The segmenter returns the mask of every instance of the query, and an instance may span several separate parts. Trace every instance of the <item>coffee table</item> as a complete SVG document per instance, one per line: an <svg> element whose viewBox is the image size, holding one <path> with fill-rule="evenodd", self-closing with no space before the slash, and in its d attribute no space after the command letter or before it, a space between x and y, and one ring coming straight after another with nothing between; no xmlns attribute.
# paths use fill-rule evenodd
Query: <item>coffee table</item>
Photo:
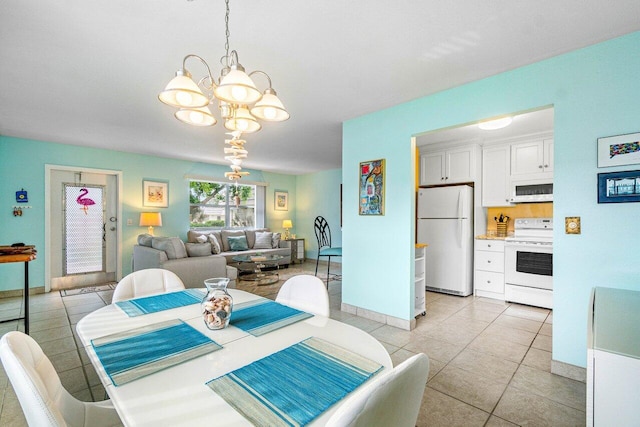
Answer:
<svg viewBox="0 0 640 427"><path fill-rule="evenodd" d="M279 271L279 266L278 262L284 258L284 256L278 255L237 255L232 258L232 260L238 263L237 269L242 273L250 272L251 273L238 275L240 280L254 281L259 286L271 285L278 282L279 278L278 269ZM275 270L267 271L261 270L266 267L275 267Z"/></svg>

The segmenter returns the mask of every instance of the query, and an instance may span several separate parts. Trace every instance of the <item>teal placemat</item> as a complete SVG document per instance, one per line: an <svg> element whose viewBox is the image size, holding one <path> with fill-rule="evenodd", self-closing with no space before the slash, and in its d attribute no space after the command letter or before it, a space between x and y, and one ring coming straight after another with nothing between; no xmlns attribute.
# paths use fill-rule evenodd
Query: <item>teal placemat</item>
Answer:
<svg viewBox="0 0 640 427"><path fill-rule="evenodd" d="M208 386L252 423L257 426L273 427L282 426L304 426L363 383L382 368L380 364L315 337L311 337L301 342L206 383Z"/></svg>
<svg viewBox="0 0 640 427"><path fill-rule="evenodd" d="M230 323L248 333L255 336L259 336L313 316L314 315L278 303L264 298L243 303L235 304L232 313Z"/></svg>
<svg viewBox="0 0 640 427"><path fill-rule="evenodd" d="M162 322L92 340L92 345L102 365L114 384L118 386L200 356L219 350L221 346L178 318Z"/></svg>
<svg viewBox="0 0 640 427"><path fill-rule="evenodd" d="M198 303L200 303L204 297L205 293L198 289L188 289L181 291L161 294L138 298L114 303L119 307L130 317L132 317L171 309Z"/></svg>

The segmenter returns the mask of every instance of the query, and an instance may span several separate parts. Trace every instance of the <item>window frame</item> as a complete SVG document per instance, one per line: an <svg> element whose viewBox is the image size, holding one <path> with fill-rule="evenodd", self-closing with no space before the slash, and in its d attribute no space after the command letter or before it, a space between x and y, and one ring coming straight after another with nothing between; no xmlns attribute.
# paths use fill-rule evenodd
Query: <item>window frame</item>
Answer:
<svg viewBox="0 0 640 427"><path fill-rule="evenodd" d="M193 207L206 207L211 205L200 203L192 203L189 199L189 228L192 230L200 230L204 231L211 230L238 230L254 228L263 228L265 223L266 202L265 192L265 186L252 182L238 183L239 186L253 187L254 201L254 226L234 227L230 222L232 215L232 208L231 189L237 184L234 182L222 181L214 179L196 178L189 178L189 196L191 196L191 182L198 182L217 184L224 187L225 198L224 203L224 219L225 223L222 227L212 226L194 227L191 215L191 211Z"/></svg>

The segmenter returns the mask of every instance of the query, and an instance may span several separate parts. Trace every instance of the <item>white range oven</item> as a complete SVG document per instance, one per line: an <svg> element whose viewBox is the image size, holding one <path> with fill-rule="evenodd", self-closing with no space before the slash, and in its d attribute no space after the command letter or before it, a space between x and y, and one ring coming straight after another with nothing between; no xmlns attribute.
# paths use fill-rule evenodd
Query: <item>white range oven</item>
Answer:
<svg viewBox="0 0 640 427"><path fill-rule="evenodd" d="M514 229L514 235L505 239L505 300L512 302L553 309L553 218L521 218L515 220Z"/></svg>

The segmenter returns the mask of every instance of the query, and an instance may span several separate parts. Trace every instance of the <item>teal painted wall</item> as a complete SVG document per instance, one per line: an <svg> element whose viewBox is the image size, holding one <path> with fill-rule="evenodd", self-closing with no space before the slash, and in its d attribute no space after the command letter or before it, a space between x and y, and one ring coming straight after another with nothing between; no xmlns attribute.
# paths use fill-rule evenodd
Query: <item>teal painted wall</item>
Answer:
<svg viewBox="0 0 640 427"><path fill-rule="evenodd" d="M316 216L323 216L327 221L331 230L332 246L339 247L342 243L342 230L340 224L340 186L342 182L342 169L335 169L312 174L301 175L297 177L296 206L297 223L294 222L294 232L300 238L305 238L305 252L308 259L316 260L318 247L313 226ZM341 258L332 258L331 262L341 262ZM324 262L328 258L322 258Z"/></svg>
<svg viewBox="0 0 640 427"><path fill-rule="evenodd" d="M600 137L640 131L640 80L637 73L640 68L640 33L633 34L576 51L345 122L343 129L343 171L344 195L343 268L343 302L406 319L411 319L415 198L412 186L415 168L412 158L411 136L423 132L475 121L498 115L553 105L555 116L555 140L554 269L553 360L586 367L587 314L590 291L596 285L640 290L640 264L636 261L640 239L640 203L597 204L597 173L619 170L624 168L597 169L596 139ZM357 168L359 161L385 157L387 163L386 214L380 217L365 217L357 215ZM565 216L581 216L582 235L565 235L563 226ZM640 169L638 164L629 168Z"/></svg>
<svg viewBox="0 0 640 427"><path fill-rule="evenodd" d="M122 268L125 275L131 271L131 253L138 234L146 232L146 228L137 226L140 212L149 209L142 206L142 179L155 179L169 182L169 208L161 209L164 225L156 230L156 234L164 236L178 236L185 239L189 225L188 216L188 193L189 181L184 175L224 178L224 173L230 169L225 165L216 165L104 150L0 136L0 217L0 244L9 244L17 241L36 245L39 257L30 264L30 282L32 287L44 286L45 232L44 225L45 193L45 164L114 170L123 172L123 216L120 220L122 225ZM281 213L273 210L273 189L287 191L295 197L295 177L271 173L266 176L260 171L250 170L250 181L270 183L267 189L266 224L278 232L281 228ZM6 264L0 270L0 290L21 289L23 281L23 266L19 264ZM23 188L28 191L31 209L25 210L23 217L13 217L11 206L15 205L15 192ZM127 219L133 220L134 226L126 226Z"/></svg>

